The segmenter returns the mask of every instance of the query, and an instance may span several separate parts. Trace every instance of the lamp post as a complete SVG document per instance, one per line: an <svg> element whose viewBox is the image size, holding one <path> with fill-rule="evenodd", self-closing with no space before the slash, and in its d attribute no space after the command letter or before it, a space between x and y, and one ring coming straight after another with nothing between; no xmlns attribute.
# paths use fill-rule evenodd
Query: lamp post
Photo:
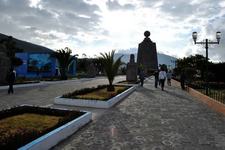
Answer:
<svg viewBox="0 0 225 150"><path fill-rule="evenodd" d="M205 78L206 86L206 95L208 95L208 86L209 88L208 83L208 45L211 44L219 44L221 37L221 32L217 31L219 32L216 32L216 37L217 41L215 42L213 41L209 41L208 39L203 40L205 41L197 42L197 32L193 32L192 34L193 40L195 44L200 44L205 45L206 53L206 74Z"/></svg>

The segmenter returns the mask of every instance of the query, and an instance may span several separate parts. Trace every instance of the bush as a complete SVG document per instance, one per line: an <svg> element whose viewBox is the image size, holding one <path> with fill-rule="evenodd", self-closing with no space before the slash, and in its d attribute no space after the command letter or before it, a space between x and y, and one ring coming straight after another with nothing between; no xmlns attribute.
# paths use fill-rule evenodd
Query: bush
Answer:
<svg viewBox="0 0 225 150"><path fill-rule="evenodd" d="M68 93L63 95L62 98L69 98L75 95L82 95L87 93L92 92L96 90L102 89L108 86L106 85L98 85L96 89L96 87L89 88L85 88L80 90L73 91L75 92Z"/></svg>

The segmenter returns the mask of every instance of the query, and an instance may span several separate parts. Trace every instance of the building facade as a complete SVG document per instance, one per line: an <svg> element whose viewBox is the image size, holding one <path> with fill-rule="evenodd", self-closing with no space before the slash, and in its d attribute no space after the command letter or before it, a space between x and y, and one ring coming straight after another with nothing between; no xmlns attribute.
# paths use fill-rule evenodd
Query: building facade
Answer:
<svg viewBox="0 0 225 150"><path fill-rule="evenodd" d="M54 51L48 48L38 45L23 41L13 38L16 47L22 50L22 52L15 53L16 57L21 59L23 63L19 66L15 68L17 77L24 77L28 78L37 77L49 77L58 76L60 75L59 70L59 66L56 58L51 55L55 52ZM8 69L7 69L5 64L10 64L10 60L7 58L5 50L3 51L4 50L0 51L0 59L1 57L0 66L0 82L3 82L8 70L10 65L8 65ZM76 59L74 59L68 70L68 74L72 76L76 75ZM0 40L5 39L9 36L1 34L0 35ZM3 72L4 70L4 74L3 76Z"/></svg>

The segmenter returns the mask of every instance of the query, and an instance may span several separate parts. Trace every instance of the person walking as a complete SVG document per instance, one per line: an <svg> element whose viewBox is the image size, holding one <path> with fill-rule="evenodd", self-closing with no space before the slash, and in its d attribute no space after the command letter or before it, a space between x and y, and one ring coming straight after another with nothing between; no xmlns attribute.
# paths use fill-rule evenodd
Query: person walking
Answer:
<svg viewBox="0 0 225 150"><path fill-rule="evenodd" d="M186 77L184 72L183 70L180 77L180 81L182 90L185 90L185 81Z"/></svg>
<svg viewBox="0 0 225 150"><path fill-rule="evenodd" d="M158 86L159 80L159 74L158 70L154 72L155 82L155 88L159 87Z"/></svg>
<svg viewBox="0 0 225 150"><path fill-rule="evenodd" d="M159 74L159 79L162 91L164 91L164 86L166 77L166 73L163 67L161 67Z"/></svg>
<svg viewBox="0 0 225 150"><path fill-rule="evenodd" d="M143 86L145 77L144 75L144 71L142 70L141 69L139 73L139 77L141 84L141 86Z"/></svg>
<svg viewBox="0 0 225 150"><path fill-rule="evenodd" d="M15 81L15 73L11 67L9 74L7 76L7 81L9 86L8 90L8 94L12 93L13 94L14 93L13 86L13 85Z"/></svg>
<svg viewBox="0 0 225 150"><path fill-rule="evenodd" d="M172 73L170 69L167 73L167 85L171 86L171 83Z"/></svg>

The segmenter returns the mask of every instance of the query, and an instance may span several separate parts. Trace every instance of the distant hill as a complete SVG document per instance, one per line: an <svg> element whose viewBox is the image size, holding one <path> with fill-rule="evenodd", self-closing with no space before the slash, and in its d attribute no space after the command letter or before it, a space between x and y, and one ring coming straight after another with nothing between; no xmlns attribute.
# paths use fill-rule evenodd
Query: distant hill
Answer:
<svg viewBox="0 0 225 150"><path fill-rule="evenodd" d="M119 51L115 53L115 59L121 57L119 56L123 55L122 60L123 62L128 63L130 59L130 54L134 54L135 56L135 61L137 61L137 50L138 52L137 48L129 48L131 49L123 50L119 50ZM178 59L176 58L165 54L159 53L157 53L158 60L158 64L167 64L165 65L172 67L170 68L175 68L175 64L174 62Z"/></svg>
<svg viewBox="0 0 225 150"><path fill-rule="evenodd" d="M17 42L16 43L16 47L20 48L21 49L25 52L37 52L46 53L50 53L54 51L50 49L42 46L38 45L28 42L17 39L13 37L13 41ZM5 35L0 33L0 41L4 39L7 39L8 37L8 35Z"/></svg>

